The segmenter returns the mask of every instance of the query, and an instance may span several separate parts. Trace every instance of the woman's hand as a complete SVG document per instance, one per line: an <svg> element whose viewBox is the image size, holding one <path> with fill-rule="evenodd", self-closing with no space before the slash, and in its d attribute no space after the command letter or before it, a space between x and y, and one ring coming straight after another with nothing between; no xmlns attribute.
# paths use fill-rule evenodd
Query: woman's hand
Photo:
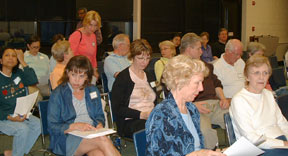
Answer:
<svg viewBox="0 0 288 156"><path fill-rule="evenodd" d="M19 115L15 117L13 117L9 115L7 117L8 120L15 122L22 122L26 119L27 115L25 114L26 115L22 116Z"/></svg>
<svg viewBox="0 0 288 156"><path fill-rule="evenodd" d="M96 130L96 128L89 124L80 122L75 122L77 123L70 124L68 131L78 130L79 131L83 131Z"/></svg>
<svg viewBox="0 0 288 156"><path fill-rule="evenodd" d="M226 155L220 152L210 150L202 149L202 150L191 152L193 153L189 153L188 155L185 156L226 156Z"/></svg>
<svg viewBox="0 0 288 156"><path fill-rule="evenodd" d="M284 146L288 146L288 141L284 141Z"/></svg>
<svg viewBox="0 0 288 156"><path fill-rule="evenodd" d="M97 124L96 129L100 129L104 127L103 126L102 123L98 123L98 126Z"/></svg>
<svg viewBox="0 0 288 156"><path fill-rule="evenodd" d="M147 120L151 112L152 111L149 111L145 112L141 112L140 115L140 119L144 119Z"/></svg>
<svg viewBox="0 0 288 156"><path fill-rule="evenodd" d="M22 50L20 49L15 49L15 50L17 57L18 60L20 64L24 67L28 66L27 65L25 61L24 60L24 54Z"/></svg>

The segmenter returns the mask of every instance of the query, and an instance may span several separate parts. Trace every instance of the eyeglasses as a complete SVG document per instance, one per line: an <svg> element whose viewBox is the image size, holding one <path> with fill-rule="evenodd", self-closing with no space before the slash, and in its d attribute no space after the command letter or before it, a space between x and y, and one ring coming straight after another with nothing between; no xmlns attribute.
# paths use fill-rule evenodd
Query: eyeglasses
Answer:
<svg viewBox="0 0 288 156"><path fill-rule="evenodd" d="M250 73L258 77L262 75L264 77L268 76L269 74L269 72L265 71L261 73L260 71L255 71L257 72L252 72Z"/></svg>

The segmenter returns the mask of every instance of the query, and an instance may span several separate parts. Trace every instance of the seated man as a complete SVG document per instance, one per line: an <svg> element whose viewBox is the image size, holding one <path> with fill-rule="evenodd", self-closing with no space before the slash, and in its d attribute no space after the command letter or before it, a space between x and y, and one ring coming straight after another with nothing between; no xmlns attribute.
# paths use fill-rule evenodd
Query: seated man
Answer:
<svg viewBox="0 0 288 156"><path fill-rule="evenodd" d="M245 80L243 72L244 72L245 63L244 62L241 58L243 46L241 42L237 39L232 39L227 42L225 49L225 53L221 55L221 58L216 61L213 65L214 65L214 73L222 83L223 87L224 94L226 98L230 98L238 92L244 87Z"/></svg>
<svg viewBox="0 0 288 156"><path fill-rule="evenodd" d="M108 81L108 88L110 92L112 90L112 86L117 76L121 71L131 65L130 61L127 58L127 54L129 53L130 49L130 43L129 36L125 34L117 34L113 39L112 45L114 49L113 53L111 54L105 59L104 64L104 71L107 77Z"/></svg>
<svg viewBox="0 0 288 156"><path fill-rule="evenodd" d="M70 59L73 55L73 53L70 47L70 43L68 41L64 40L58 40L52 47L52 53L53 57L57 62L55 67L53 71L50 75L50 81L52 90L54 90L59 84L58 82L62 76L66 65Z"/></svg>
<svg viewBox="0 0 288 156"><path fill-rule="evenodd" d="M212 47L212 52L214 57L219 58L220 58L221 54L225 51L225 46L227 42L228 36L228 30L225 28L221 28L218 33L218 41L213 44Z"/></svg>
<svg viewBox="0 0 288 156"><path fill-rule="evenodd" d="M203 85L204 90L197 96L194 103L201 114L200 113L201 123L201 130L204 136L205 147L211 149L215 147L215 145L218 141L217 132L211 127L211 123L216 124L221 126L221 128L225 128L224 119L223 117L224 113L228 112L229 105L229 101L225 97L222 88L221 82L213 72L213 66L203 61L209 70L208 76L204 78ZM180 50L183 55L189 56L194 59L199 59L202 54L201 45L201 38L197 35L193 33L187 33L182 37L181 43Z"/></svg>
<svg viewBox="0 0 288 156"><path fill-rule="evenodd" d="M50 90L48 85L49 73L49 59L47 55L40 52L39 53L40 45L40 38L37 36L31 36L28 42L27 46L29 50L24 53L24 59L31 68L33 68L37 76L39 83L37 86L39 89L42 96L49 96L50 94Z"/></svg>

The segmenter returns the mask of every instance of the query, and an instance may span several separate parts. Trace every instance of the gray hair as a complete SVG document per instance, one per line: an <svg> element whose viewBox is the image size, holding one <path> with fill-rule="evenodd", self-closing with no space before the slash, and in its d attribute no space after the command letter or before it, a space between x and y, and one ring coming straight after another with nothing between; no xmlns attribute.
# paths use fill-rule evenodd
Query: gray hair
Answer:
<svg viewBox="0 0 288 156"><path fill-rule="evenodd" d="M195 44L200 41L200 42L202 41L201 36L200 38L197 34L193 33L186 33L182 38L181 40L180 51L182 53L189 47L190 47L194 48Z"/></svg>
<svg viewBox="0 0 288 156"><path fill-rule="evenodd" d="M128 38L129 40L129 36L125 34L119 34L117 35L113 38L112 44L113 48L113 49L117 49L119 45L119 44L124 43L125 43L125 38Z"/></svg>
<svg viewBox="0 0 288 156"><path fill-rule="evenodd" d="M240 42L240 44L243 48L243 45L241 41L237 39L230 39L227 43L226 42L225 51L234 52L235 51L237 47L235 46L236 44L234 43L239 42Z"/></svg>

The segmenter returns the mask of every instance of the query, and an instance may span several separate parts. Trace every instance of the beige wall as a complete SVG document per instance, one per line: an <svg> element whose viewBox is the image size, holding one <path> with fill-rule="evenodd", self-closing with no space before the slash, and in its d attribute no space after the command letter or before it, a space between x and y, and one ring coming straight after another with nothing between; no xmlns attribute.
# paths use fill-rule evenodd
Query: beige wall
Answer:
<svg viewBox="0 0 288 156"><path fill-rule="evenodd" d="M253 6L252 4L252 0L242 0L242 40L246 50L246 46L249 41L249 36L268 35L279 36L279 45L277 49L276 54L278 61L281 61L284 54L288 47L288 0L253 0L257 3ZM255 31L252 31L252 26L255 26Z"/></svg>

